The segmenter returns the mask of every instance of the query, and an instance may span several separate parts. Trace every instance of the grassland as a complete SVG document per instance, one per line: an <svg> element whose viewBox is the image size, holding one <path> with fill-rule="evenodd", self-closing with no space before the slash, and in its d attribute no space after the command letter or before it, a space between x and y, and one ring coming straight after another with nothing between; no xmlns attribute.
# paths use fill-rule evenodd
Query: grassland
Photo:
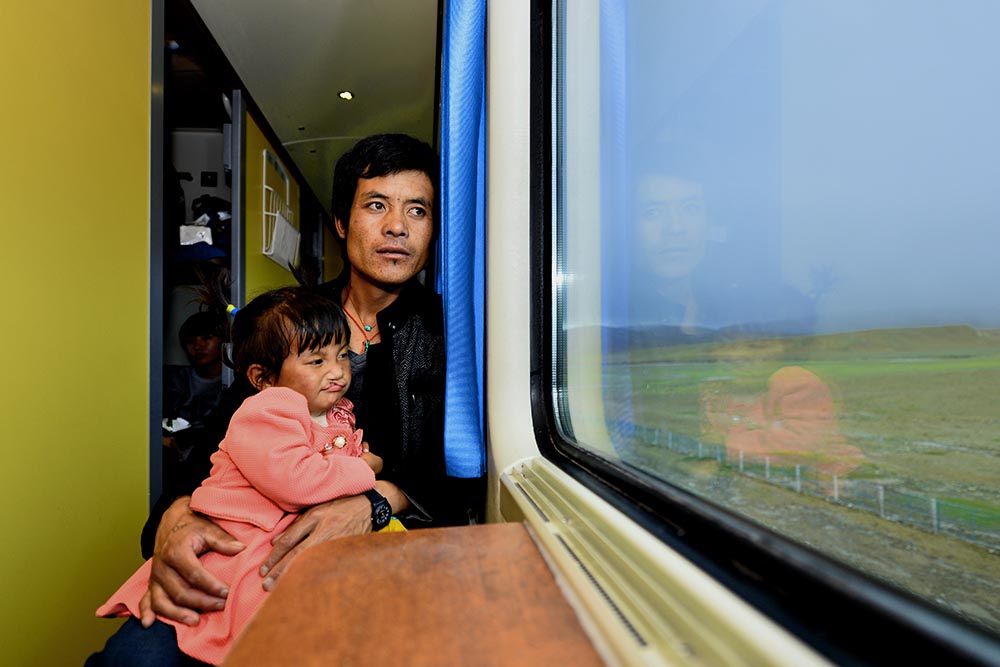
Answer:
<svg viewBox="0 0 1000 667"><path fill-rule="evenodd" d="M625 405L635 424L725 448L733 428L718 426L730 419L743 433L756 428L759 441L769 429L789 427L775 416L775 372L790 367L804 368L829 399L829 409L813 410L823 421L823 438L834 438L861 454L844 478L871 481L901 492L935 498L986 516L1000 516L1000 332L960 327L887 330L820 336L632 348L611 354L604 372L606 403ZM664 447L636 439L619 444L619 455L630 463L746 515L782 533L917 594L1000 634L1000 557L994 551L950 537L921 530L739 474L730 467L681 455ZM806 466L811 459L797 452Z"/></svg>

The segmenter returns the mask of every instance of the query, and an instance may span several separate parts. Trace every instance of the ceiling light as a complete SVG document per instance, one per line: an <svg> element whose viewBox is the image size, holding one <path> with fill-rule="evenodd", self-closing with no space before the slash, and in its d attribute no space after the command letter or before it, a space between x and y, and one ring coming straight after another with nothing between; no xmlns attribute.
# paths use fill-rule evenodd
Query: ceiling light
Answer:
<svg viewBox="0 0 1000 667"><path fill-rule="evenodd" d="M352 92L347 90L343 90L338 94L341 99L348 100L352 100L354 96Z"/></svg>

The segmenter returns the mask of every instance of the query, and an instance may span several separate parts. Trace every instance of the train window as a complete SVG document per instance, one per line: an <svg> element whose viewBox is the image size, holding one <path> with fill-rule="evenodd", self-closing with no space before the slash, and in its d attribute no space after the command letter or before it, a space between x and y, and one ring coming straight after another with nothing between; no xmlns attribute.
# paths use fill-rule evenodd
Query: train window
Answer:
<svg viewBox="0 0 1000 667"><path fill-rule="evenodd" d="M565 3L553 18L552 221L553 407L555 424L567 446L658 484L680 489L909 593L988 633L1000 632L1000 264L1000 91L998 87L1000 4L987 0L953 3L901 0L824 3L780 1L591 0Z"/></svg>

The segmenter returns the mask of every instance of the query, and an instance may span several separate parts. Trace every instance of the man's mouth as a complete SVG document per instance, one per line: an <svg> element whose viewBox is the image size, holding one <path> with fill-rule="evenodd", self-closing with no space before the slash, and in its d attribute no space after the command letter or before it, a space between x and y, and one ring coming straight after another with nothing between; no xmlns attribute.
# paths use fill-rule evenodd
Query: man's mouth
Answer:
<svg viewBox="0 0 1000 667"><path fill-rule="evenodd" d="M683 255L688 254L692 252L691 248L687 246L668 246L660 249L659 254L664 255Z"/></svg>
<svg viewBox="0 0 1000 667"><path fill-rule="evenodd" d="M406 248L397 246L388 246L377 249L376 253L381 256L393 259L401 259L409 256L410 252Z"/></svg>

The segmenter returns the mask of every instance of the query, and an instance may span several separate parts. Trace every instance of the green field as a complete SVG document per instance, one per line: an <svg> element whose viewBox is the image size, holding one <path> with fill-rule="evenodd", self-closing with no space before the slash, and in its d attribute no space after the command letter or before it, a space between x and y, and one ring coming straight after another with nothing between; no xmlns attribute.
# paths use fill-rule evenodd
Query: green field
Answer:
<svg viewBox="0 0 1000 667"><path fill-rule="evenodd" d="M864 454L866 462L855 475L883 479L911 491L981 504L980 508L1000 511L1000 332L981 332L965 327L866 332L811 337L637 350L613 359L605 375L607 384L629 385L635 422L643 426L668 430L715 444L726 444L706 423L706 404L710 397L746 406L767 399L771 375L780 369L799 365L823 381L832 398L836 427L845 440Z"/></svg>
<svg viewBox="0 0 1000 667"><path fill-rule="evenodd" d="M1000 332L960 326L856 332L836 335L668 346L650 346L612 354L605 362L603 380L606 406L628 405L627 413L639 428L634 436L616 444L617 454L627 462L750 517L782 533L928 599L1000 634L1000 558L995 547L1000 529ZM865 503L830 502L833 473L840 488L877 489L885 496L885 519L873 495ZM787 474L797 466L827 486L811 495L790 490ZM958 537L935 532L935 521L970 527ZM765 481L748 463L766 458L775 477ZM718 453L718 462L690 454L692 443ZM748 465L738 470L736 456ZM675 447L663 446L669 436Z"/></svg>

